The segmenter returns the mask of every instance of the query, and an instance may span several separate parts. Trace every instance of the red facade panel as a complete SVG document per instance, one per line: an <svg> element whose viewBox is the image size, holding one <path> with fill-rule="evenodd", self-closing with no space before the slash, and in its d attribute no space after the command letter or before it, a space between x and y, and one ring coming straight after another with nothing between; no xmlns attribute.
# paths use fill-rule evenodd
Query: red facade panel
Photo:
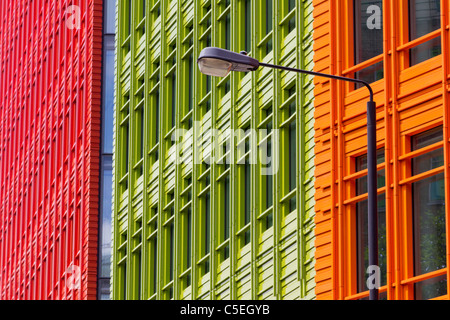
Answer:
<svg viewBox="0 0 450 320"><path fill-rule="evenodd" d="M1 0L0 6L0 299L96 299L97 275L99 162L101 121L101 86L102 0Z"/></svg>

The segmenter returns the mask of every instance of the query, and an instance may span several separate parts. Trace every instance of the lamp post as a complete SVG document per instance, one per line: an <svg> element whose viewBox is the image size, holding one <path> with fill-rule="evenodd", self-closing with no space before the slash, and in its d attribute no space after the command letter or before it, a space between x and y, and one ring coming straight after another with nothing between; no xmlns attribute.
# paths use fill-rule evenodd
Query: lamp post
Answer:
<svg viewBox="0 0 450 320"><path fill-rule="evenodd" d="M377 165L376 128L376 104L373 100L374 96L373 91L369 83L361 80L293 68L263 63L249 56L244 52L238 53L214 47L206 47L200 54L198 61L199 70L204 74L212 76L225 77L232 71L246 72L255 71L260 67L264 67L306 74L344 81L362 84L369 90L370 99L367 103L367 137L368 153L367 157L368 177L368 232L369 266L378 266L378 224L377 201ZM378 300L378 287L374 285L370 288L370 300Z"/></svg>

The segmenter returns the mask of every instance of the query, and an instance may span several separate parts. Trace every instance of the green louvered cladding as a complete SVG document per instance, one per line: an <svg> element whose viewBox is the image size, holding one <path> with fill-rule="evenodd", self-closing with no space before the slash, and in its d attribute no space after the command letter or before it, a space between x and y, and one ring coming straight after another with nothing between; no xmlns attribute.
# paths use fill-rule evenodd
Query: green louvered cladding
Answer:
<svg viewBox="0 0 450 320"><path fill-rule="evenodd" d="M115 299L314 299L314 153L313 82L310 76L264 69L249 74L233 73L222 79L206 77L199 72L196 63L200 51L209 45L237 51L245 50L260 61L313 70L312 33L312 1L233 0L203 1L118 0L117 11L115 136L114 174L112 290ZM259 146L272 146L272 165L279 168L275 175L262 175L266 165L258 161L256 165L247 164L250 157L259 158ZM225 133L223 140L213 140L204 133L213 128ZM197 163L194 158L207 157L213 148L218 161ZM171 140L177 129L184 129L187 134L177 144ZM245 136L248 128L258 133L267 128L269 136ZM242 129L241 134L233 135L238 129Z"/></svg>

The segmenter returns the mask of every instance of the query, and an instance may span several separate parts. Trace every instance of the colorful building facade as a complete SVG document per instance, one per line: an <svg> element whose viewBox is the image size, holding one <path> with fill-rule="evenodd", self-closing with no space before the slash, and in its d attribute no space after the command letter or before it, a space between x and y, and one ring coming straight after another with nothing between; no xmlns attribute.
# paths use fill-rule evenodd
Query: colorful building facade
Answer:
<svg viewBox="0 0 450 320"><path fill-rule="evenodd" d="M446 204L450 200L449 167L449 33L449 1L408 0L392 1L314 1L314 70L340 75L355 77L371 82L377 104L379 259L381 282L380 297L390 299L447 299L449 290L449 208ZM368 90L347 84L315 78L316 228L316 293L318 299L364 299L368 297L367 279L367 168L366 105Z"/></svg>
<svg viewBox="0 0 450 320"><path fill-rule="evenodd" d="M312 70L312 3L308 1L132 1L118 0L114 174L113 261L112 298L117 299L309 299L315 298L314 265L314 155L313 82L311 77L291 73L262 69L252 74L232 74L222 79L207 77L198 72L197 57L203 48L211 46L246 52L262 61ZM270 161L262 162L259 157L264 147ZM267 167L277 168L267 175Z"/></svg>
<svg viewBox="0 0 450 320"><path fill-rule="evenodd" d="M97 299L99 206L100 147L102 140L102 42L103 4L102 0L58 1L31 0L27 1L1 1L0 9L0 185L0 300L26 300Z"/></svg>

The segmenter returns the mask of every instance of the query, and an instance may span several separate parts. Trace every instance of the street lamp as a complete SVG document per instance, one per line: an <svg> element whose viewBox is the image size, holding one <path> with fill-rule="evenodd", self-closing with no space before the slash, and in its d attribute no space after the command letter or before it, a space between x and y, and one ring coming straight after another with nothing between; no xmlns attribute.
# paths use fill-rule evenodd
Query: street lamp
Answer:
<svg viewBox="0 0 450 320"><path fill-rule="evenodd" d="M198 64L200 71L204 74L212 76L225 77L232 71L246 72L255 71L260 67L265 67L306 74L344 81L362 84L369 90L370 99L367 103L367 135L368 153L367 157L368 177L368 230L369 266L378 266L378 224L377 201L377 165L376 128L376 104L373 100L373 91L369 83L361 80L293 68L263 63L249 56L244 52L238 53L214 47L208 47L202 50L198 59ZM370 300L378 300L378 287L374 285L370 287Z"/></svg>

